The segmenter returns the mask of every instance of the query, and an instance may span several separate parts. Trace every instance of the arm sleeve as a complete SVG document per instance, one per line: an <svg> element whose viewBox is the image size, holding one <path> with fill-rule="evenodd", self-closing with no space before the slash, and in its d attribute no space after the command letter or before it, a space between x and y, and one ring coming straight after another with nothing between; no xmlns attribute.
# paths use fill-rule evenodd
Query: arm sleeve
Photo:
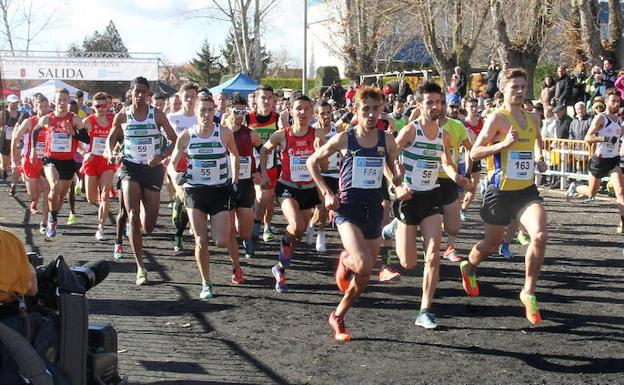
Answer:
<svg viewBox="0 0 624 385"><path fill-rule="evenodd" d="M90 138L88 132L85 128L81 128L74 136L74 138L82 142L87 144L90 143Z"/></svg>

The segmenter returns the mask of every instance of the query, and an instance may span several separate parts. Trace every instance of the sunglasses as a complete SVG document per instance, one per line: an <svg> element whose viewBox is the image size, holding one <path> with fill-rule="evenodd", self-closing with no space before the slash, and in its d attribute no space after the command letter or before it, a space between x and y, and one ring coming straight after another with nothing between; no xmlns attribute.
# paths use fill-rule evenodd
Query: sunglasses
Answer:
<svg viewBox="0 0 624 385"><path fill-rule="evenodd" d="M95 103L94 108L98 109L100 108L104 108L108 105L104 104L96 104Z"/></svg>
<svg viewBox="0 0 624 385"><path fill-rule="evenodd" d="M235 115L241 115L247 113L247 110L244 110L234 109L233 112Z"/></svg>

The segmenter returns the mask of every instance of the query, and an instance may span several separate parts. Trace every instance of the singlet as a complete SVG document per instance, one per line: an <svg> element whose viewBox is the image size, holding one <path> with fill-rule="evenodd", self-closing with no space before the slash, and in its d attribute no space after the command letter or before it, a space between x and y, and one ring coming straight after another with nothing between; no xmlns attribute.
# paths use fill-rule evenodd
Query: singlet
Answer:
<svg viewBox="0 0 624 385"><path fill-rule="evenodd" d="M604 121L604 125L598 132L598 136L609 137L617 137L618 139L615 144L608 142L600 142L596 144L595 155L600 158L612 158L618 156L620 152L621 136L622 132L621 128L622 120L618 117L614 121L606 113L600 113Z"/></svg>
<svg viewBox="0 0 624 385"><path fill-rule="evenodd" d="M46 128L42 127L39 131L35 145L35 148L37 159L41 159L45 154L46 140ZM38 122L40 116L34 116L29 118L31 122L31 126L29 132L25 135L24 140L27 145L25 146L26 150L26 154L22 154L29 159L32 146L31 137L32 133Z"/></svg>
<svg viewBox="0 0 624 385"><path fill-rule="evenodd" d="M179 136L181 132L197 124L197 118L194 114L190 116L185 115L181 110L180 112L167 114L167 118L175 132Z"/></svg>
<svg viewBox="0 0 624 385"><path fill-rule="evenodd" d="M124 159L133 163L140 164L147 164L153 156L160 155L162 144L162 136L156 124L155 117L155 111L153 107L149 105L146 120L140 121L136 120L131 106L127 106L126 111L127 121L123 126L124 137L123 154Z"/></svg>
<svg viewBox="0 0 624 385"><path fill-rule="evenodd" d="M253 129L259 134L262 144L266 143L274 132L278 129L279 114L275 112L270 113L269 117L260 115L254 111L252 111L247 115L247 119L249 128ZM275 168L275 152L273 148L269 154L267 162L267 169ZM260 165L260 155L254 148L254 155L256 164ZM266 119L266 121L262 121Z"/></svg>
<svg viewBox="0 0 624 385"><path fill-rule="evenodd" d="M87 118L91 125L90 136L90 141L88 151L95 156L103 157L104 152L106 145L106 141L109 133L112 126L112 120L109 114L105 115L109 123L105 126L101 126L98 122L98 120L95 114L90 114Z"/></svg>
<svg viewBox="0 0 624 385"><path fill-rule="evenodd" d="M474 134L478 136L483 127L484 123L483 119L482 119L478 117L477 120L477 124L472 124L467 118L464 123Z"/></svg>
<svg viewBox="0 0 624 385"><path fill-rule="evenodd" d="M341 152L337 152L328 157L328 165L327 169L322 171L322 175L325 177L334 178L339 178L340 165L342 157ZM336 126L332 123L330 125L330 129L325 135L325 140L326 142L338 133ZM316 123L313 127L318 128L320 124Z"/></svg>
<svg viewBox="0 0 624 385"><path fill-rule="evenodd" d="M203 138L198 135L197 126L189 127L189 142L186 151L188 160L187 175L187 181L183 187L214 186L223 185L228 181L229 173L228 165L229 153L226 148L221 139L221 126L215 123L212 134L209 138Z"/></svg>
<svg viewBox="0 0 624 385"><path fill-rule="evenodd" d="M402 162L405 168L405 174L403 183L410 186L413 191L430 191L439 186L437 182L442 153L444 152L443 139L443 129L438 126L437 132L434 139L428 139L419 123L415 121L411 124L415 127L415 138L413 143L401 151Z"/></svg>
<svg viewBox="0 0 624 385"><path fill-rule="evenodd" d="M463 123L458 120L447 118L447 122L441 127L449 134L450 142L450 147L451 161L454 165L458 165L461 154L459 149L463 141L467 140L467 135L466 128ZM439 177L442 178L449 179L447 173L445 172L440 163L439 172Z"/></svg>
<svg viewBox="0 0 624 385"><path fill-rule="evenodd" d="M11 116L9 111L6 111L5 114L5 140L9 141L11 140L13 131L17 123L19 122L20 116L19 112L18 112L16 117L15 118Z"/></svg>
<svg viewBox="0 0 624 385"><path fill-rule="evenodd" d="M402 113L398 118L394 113L391 115L394 120L395 127L397 132L400 132L401 129L407 125L406 118L405 118Z"/></svg>
<svg viewBox="0 0 624 385"><path fill-rule="evenodd" d="M522 112L526 121L527 129L521 128L517 121L508 110L501 108L497 111L505 116L511 127L518 131L518 140L509 147L491 156L491 160L488 160L488 178L490 182L501 191L514 191L524 189L534 184L534 149L536 137L538 130L535 126L529 113L523 110Z"/></svg>
<svg viewBox="0 0 624 385"><path fill-rule="evenodd" d="M358 143L356 135L356 129L349 129L347 132L347 150L342 160L339 177L340 199L341 203L361 203L380 204L383 199L382 189L383 171L385 165L387 154L385 140L385 134L382 130L377 130L377 142L373 147L367 148L363 147Z"/></svg>
<svg viewBox="0 0 624 385"><path fill-rule="evenodd" d="M294 135L292 128L289 126L284 128L286 145L284 149L280 153L282 168L280 176L280 180L305 185L309 185L314 183L306 166L306 162L310 155L314 153L315 128L309 126L306 134L300 137Z"/></svg>
<svg viewBox="0 0 624 385"><path fill-rule="evenodd" d="M233 131L234 138L239 155L239 181L242 180L250 179L253 173L256 169L256 163L253 154L253 150L254 150L251 137L251 129L244 125L242 125L237 131Z"/></svg>
<svg viewBox="0 0 624 385"><path fill-rule="evenodd" d="M63 126L72 127L74 115L73 113L68 113L63 117L57 117L52 111L48 116L48 124L45 131L46 135L45 156L58 160L73 160L78 147L79 141L72 136Z"/></svg>

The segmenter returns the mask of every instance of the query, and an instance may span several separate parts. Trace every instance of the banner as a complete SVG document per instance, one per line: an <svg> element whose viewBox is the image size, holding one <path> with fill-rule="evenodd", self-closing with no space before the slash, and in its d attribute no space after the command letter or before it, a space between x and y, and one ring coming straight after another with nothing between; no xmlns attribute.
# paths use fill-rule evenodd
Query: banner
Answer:
<svg viewBox="0 0 624 385"><path fill-rule="evenodd" d="M70 58L53 58L18 56L1 56L0 61L2 79L45 80L51 79L68 80L111 81L129 81L141 75L150 81L158 81L158 58L152 58Z"/></svg>

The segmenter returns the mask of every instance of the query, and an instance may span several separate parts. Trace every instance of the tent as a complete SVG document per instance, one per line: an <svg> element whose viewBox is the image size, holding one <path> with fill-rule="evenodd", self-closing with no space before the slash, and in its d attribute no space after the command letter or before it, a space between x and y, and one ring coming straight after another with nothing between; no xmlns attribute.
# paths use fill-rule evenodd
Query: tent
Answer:
<svg viewBox="0 0 624 385"><path fill-rule="evenodd" d="M210 92L214 95L220 93L230 96L235 92L239 92L241 96L246 97L252 92L255 91L259 84L247 76L242 73L237 73L234 77L227 81L221 84L210 89Z"/></svg>
<svg viewBox="0 0 624 385"><path fill-rule="evenodd" d="M32 88L21 91L21 99L28 98L32 99L33 95L37 93L41 93L52 102L54 100L54 96L56 89L60 88L64 88L68 89L71 98L74 98L76 93L79 89L68 84L60 80L52 79ZM84 92L85 100L88 100L88 93Z"/></svg>

